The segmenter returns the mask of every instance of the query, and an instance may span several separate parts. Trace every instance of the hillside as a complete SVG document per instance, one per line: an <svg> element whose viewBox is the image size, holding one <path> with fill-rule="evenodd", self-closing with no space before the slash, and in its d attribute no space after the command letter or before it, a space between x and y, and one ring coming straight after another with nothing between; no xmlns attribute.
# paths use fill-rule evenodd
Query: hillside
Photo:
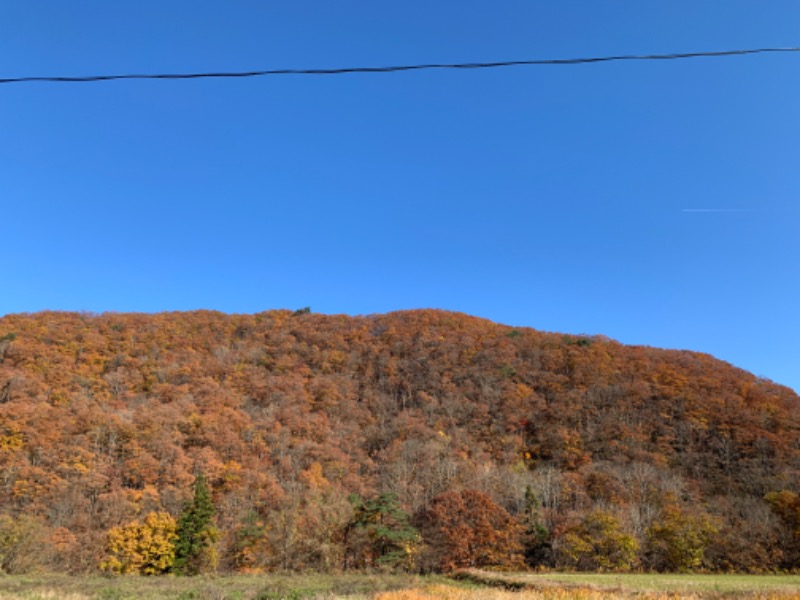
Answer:
<svg viewBox="0 0 800 600"><path fill-rule="evenodd" d="M424 310L357 317L271 311L249 316L211 312L95 315L51 312L0 318L0 540L6 539L0 565L6 571L40 568L70 571L96 570L105 552L108 531L159 510L179 516L197 472L208 478L217 512L220 569L338 569L348 560L347 524L353 520L352 493L365 498L393 491L405 513L421 516L441 494L467 489L483 494L529 528L523 542L529 564L603 568L573 542L582 535L626 536L636 543L632 567L761 570L797 567L800 532L800 398L792 391L703 354L626 346L602 337L571 336L508 327L461 314ZM700 556L672 556L669 549L694 538Z"/></svg>

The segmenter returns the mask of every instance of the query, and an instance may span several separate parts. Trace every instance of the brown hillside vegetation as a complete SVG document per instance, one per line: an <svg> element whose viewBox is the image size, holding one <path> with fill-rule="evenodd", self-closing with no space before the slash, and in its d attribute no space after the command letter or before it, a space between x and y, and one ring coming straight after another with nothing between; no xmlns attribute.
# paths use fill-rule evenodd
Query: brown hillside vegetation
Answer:
<svg viewBox="0 0 800 600"><path fill-rule="evenodd" d="M522 564L584 569L731 570L762 571L800 567L800 399L794 392L703 354L626 346L601 337L572 336L511 328L461 314L421 310L362 317L314 315L307 311L230 315L207 311L150 315L45 313L0 318L0 569L9 573L39 568L81 572L122 561L134 573L141 562L169 570L175 528L200 472L208 482L215 511L207 567L242 571L394 567L427 569ZM487 539L488 527L498 545L445 556L436 552L450 539ZM450 531L432 528L429 514L452 504Z"/></svg>

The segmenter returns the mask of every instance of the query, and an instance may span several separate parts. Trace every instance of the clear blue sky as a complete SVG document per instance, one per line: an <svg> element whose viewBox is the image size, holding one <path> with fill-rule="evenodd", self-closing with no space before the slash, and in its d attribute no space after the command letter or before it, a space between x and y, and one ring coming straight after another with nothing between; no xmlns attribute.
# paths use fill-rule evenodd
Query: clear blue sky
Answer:
<svg viewBox="0 0 800 600"><path fill-rule="evenodd" d="M205 308L234 313L309 306L316 312L363 314L422 307L451 309L537 330L605 334L623 342L704 351L800 391L800 109L800 53L736 58L489 70L231 80L0 85L0 199L2 238L0 314L44 309L149 312ZM505 2L200 1L11 0L0 3L0 77L138 72L173 72L502 60L800 45L800 3L795 0L643 1L510 0ZM685 209L727 209L721 212L689 212Z"/></svg>

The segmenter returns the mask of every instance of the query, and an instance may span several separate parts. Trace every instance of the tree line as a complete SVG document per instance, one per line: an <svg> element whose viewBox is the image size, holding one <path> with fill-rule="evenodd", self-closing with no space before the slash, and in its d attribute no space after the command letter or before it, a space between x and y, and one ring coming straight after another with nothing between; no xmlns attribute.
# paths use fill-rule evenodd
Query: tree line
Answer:
<svg viewBox="0 0 800 600"><path fill-rule="evenodd" d="M790 390L702 354L625 346L601 336L549 334L440 311L415 311L359 317L317 315L303 309L236 316L207 311L150 315L61 313L5 316L0 321L0 569L8 573L39 569L73 572L170 573L372 569L448 570L465 566L540 567L597 570L707 570L759 572L800 568L800 399Z"/></svg>

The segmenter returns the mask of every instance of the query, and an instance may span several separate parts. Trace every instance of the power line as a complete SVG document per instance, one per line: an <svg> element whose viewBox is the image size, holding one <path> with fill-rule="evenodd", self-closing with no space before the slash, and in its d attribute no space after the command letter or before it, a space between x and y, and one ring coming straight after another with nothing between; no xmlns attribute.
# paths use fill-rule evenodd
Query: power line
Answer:
<svg viewBox="0 0 800 600"><path fill-rule="evenodd" d="M79 76L35 76L11 78L0 78L0 84L37 82L78 83L118 80L148 79L155 80L177 80L211 78L241 78L277 75L335 75L363 73L367 74L440 69L485 69L505 67L551 65L570 65L624 61L669 60L709 57L721 57L773 53L800 52L800 47L786 47L784 48L766 48L684 53L640 55L625 55L594 57L486 62L458 63L439 63L408 65L369 67L352 67L329 69L282 69L236 72L217 72L158 74L126 74Z"/></svg>

